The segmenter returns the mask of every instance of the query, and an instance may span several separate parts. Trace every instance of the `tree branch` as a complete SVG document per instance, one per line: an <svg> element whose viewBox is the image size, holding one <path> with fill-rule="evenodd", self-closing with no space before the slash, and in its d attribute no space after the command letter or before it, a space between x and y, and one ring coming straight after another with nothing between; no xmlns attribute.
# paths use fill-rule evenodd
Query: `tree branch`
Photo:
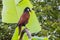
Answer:
<svg viewBox="0 0 60 40"><path fill-rule="evenodd" d="M25 28L21 33L21 35L19 39L20 40L22 40L24 33L26 32L29 39L30 40L31 40L32 36L31 38L31 34L27 28Z"/></svg>

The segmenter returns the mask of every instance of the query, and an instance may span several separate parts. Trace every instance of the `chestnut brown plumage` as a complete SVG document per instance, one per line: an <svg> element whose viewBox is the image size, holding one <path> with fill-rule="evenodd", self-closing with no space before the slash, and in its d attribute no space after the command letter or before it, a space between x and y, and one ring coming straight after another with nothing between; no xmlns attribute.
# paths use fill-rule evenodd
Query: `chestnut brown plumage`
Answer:
<svg viewBox="0 0 60 40"><path fill-rule="evenodd" d="M19 20L18 24L19 30L19 35L20 35L22 27L23 26L25 26L27 24L30 17L29 11L30 13L31 11L29 7L26 7L24 10L23 14L22 15Z"/></svg>

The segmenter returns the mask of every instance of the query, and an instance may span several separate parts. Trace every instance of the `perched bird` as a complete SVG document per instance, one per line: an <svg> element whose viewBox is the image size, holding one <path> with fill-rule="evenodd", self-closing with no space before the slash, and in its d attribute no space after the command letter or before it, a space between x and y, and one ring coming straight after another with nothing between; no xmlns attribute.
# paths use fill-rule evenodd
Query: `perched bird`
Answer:
<svg viewBox="0 0 60 40"><path fill-rule="evenodd" d="M19 35L20 35L22 27L23 26L25 26L27 24L30 17L29 11L30 13L31 11L29 7L26 7L24 10L23 14L22 15L19 20L18 24L19 30Z"/></svg>

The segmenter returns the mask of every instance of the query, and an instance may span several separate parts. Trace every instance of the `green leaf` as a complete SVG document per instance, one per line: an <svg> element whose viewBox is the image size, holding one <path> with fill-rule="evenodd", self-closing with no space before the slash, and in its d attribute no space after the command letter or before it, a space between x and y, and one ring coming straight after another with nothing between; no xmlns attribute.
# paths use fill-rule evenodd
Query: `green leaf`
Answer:
<svg viewBox="0 0 60 40"><path fill-rule="evenodd" d="M2 18L2 22L11 23L18 23L19 20L21 15L22 15L23 11L24 11L25 7L30 7L32 9L33 5L31 4L29 0L24 1L26 0L24 0L20 2L16 5L15 4L14 0L3 0L3 5ZM26 25L28 29L29 29L31 33L39 32L41 30L40 23L38 21L34 11L32 10L31 10L32 12L30 14L30 18L28 24ZM33 29L34 27L34 31ZM38 29L39 29L39 30L38 31Z"/></svg>
<svg viewBox="0 0 60 40"><path fill-rule="evenodd" d="M15 31L11 40L18 40L18 26L15 30Z"/></svg>
<svg viewBox="0 0 60 40"><path fill-rule="evenodd" d="M29 40L29 39L26 33L25 33L23 37L23 40Z"/></svg>
<svg viewBox="0 0 60 40"><path fill-rule="evenodd" d="M28 24L26 26L29 30L31 33L39 32L41 30L40 23L38 21L34 11L32 10L31 9L30 16L30 18ZM22 2L17 5L17 10L19 14L17 15L20 16L21 16L25 7L30 7L32 9L32 7L33 7L29 0L25 0L27 1L23 0ZM33 29L34 27L34 31ZM19 18L20 18L20 17L19 16Z"/></svg>
<svg viewBox="0 0 60 40"><path fill-rule="evenodd" d="M3 5L2 14L2 22L9 23L16 23L18 21L16 8L15 1L13 0L2 0Z"/></svg>

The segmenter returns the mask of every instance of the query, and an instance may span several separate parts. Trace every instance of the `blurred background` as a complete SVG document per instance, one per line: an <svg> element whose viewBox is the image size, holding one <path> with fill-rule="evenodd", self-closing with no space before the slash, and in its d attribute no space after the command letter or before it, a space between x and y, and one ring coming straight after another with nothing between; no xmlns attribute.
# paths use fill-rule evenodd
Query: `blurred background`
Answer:
<svg viewBox="0 0 60 40"><path fill-rule="evenodd" d="M60 0L30 0L34 7L33 8L40 23L41 23L41 27L42 27L41 31L36 34L32 34L32 35L36 35L40 37L45 37L46 35L49 39L50 40L60 40ZM0 40L11 40L11 38L14 32L15 27L16 29L16 24L12 24L2 23L1 19L2 21L1 13L3 4L2 6L2 0L0 0Z"/></svg>

